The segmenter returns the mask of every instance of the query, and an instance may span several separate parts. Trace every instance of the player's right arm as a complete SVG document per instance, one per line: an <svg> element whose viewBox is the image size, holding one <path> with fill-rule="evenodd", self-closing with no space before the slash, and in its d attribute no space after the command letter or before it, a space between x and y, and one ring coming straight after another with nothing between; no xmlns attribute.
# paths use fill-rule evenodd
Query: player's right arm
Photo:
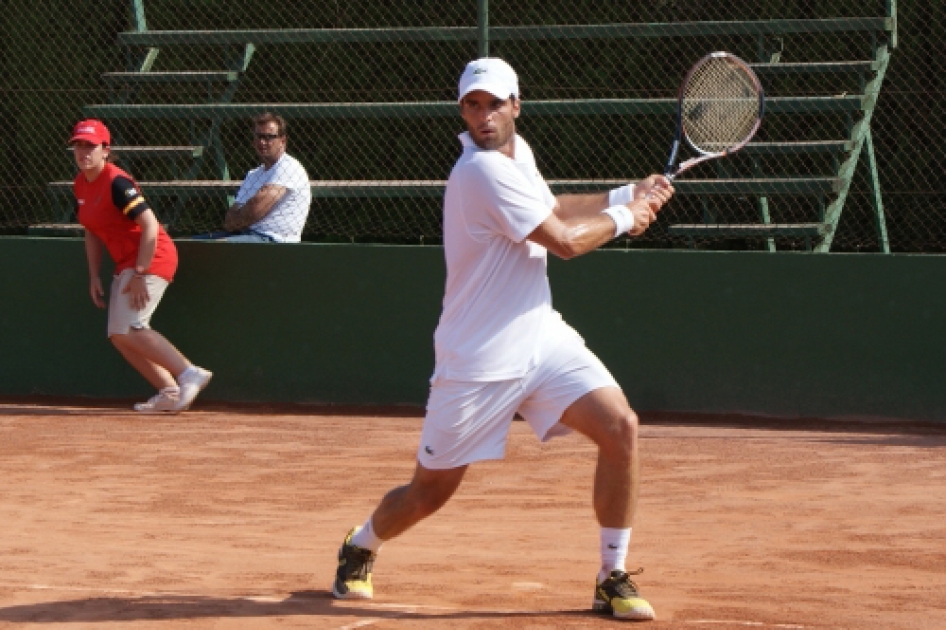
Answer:
<svg viewBox="0 0 946 630"><path fill-rule="evenodd" d="M105 308L104 291L100 275L102 259L103 255L104 243L87 228L85 231L85 247L90 277L90 293L93 303L100 308Z"/></svg>

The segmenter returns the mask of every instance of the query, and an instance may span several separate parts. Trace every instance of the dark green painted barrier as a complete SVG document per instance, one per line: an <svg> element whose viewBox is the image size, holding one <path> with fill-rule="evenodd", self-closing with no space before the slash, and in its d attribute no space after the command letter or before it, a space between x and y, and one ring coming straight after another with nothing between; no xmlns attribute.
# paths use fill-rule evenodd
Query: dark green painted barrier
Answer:
<svg viewBox="0 0 946 630"><path fill-rule="evenodd" d="M603 251L566 263L552 259L550 267L555 305L615 374L636 409L711 412L736 411L787 416L872 417L937 420L946 418L946 257L644 251ZM152 322L188 356L217 373L204 398L222 400L423 405L433 364L432 335L439 313L445 273L440 248L301 244L292 246L180 242L181 269ZM0 264L3 292L0 325L0 395L36 394L124 398L150 395L148 387L105 340L105 314L91 306L82 240L0 238Z"/></svg>

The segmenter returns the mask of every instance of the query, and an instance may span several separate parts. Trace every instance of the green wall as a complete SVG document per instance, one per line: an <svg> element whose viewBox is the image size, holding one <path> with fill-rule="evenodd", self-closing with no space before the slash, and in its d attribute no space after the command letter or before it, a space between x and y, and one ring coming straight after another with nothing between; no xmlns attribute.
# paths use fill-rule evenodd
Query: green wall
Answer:
<svg viewBox="0 0 946 630"><path fill-rule="evenodd" d="M869 417L946 420L946 257L915 255L832 255L658 251L601 251L567 263L552 259L550 267L555 305L622 382L633 407L642 410L757 413L784 416ZM377 404L423 404L433 363L432 336L439 313L444 274L440 248L302 244L293 246L180 242L181 268L152 323L193 360L217 373L204 398L220 400ZM121 359L105 338L105 314L91 305L82 240L0 238L0 394L143 398L150 394L148 386Z"/></svg>

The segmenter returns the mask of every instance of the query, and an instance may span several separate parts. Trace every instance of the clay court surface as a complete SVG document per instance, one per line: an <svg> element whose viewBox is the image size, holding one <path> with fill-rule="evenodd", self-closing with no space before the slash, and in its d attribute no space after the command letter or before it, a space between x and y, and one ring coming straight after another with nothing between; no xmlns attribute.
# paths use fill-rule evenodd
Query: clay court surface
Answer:
<svg viewBox="0 0 946 630"><path fill-rule="evenodd" d="M410 478L421 420L416 410L239 408L208 405L176 417L141 417L115 407L8 401L0 404L0 627L89 628L608 628L628 625L587 612L598 558L597 528L589 504L595 449L575 435L540 446L523 423L514 423L506 460L472 466L458 494L441 512L383 548L375 569L376 598L369 602L336 602L329 596L337 548L349 527L362 522L385 490ZM628 568L645 567L637 582L658 613L658 621L640 628L946 628L946 424L793 421L663 414L642 418L643 489Z"/></svg>

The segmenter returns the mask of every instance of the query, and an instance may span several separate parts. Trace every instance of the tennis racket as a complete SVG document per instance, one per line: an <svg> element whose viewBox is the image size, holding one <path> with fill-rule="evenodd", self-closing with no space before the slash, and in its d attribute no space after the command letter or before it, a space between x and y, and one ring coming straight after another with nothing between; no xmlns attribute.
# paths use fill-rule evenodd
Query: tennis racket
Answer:
<svg viewBox="0 0 946 630"><path fill-rule="evenodd" d="M670 180L700 163L729 155L743 148L754 136L760 127L764 112L764 92L758 77L745 61L727 52L714 52L699 60L688 72L679 90L674 141L664 174ZM676 165L683 137L698 155Z"/></svg>

